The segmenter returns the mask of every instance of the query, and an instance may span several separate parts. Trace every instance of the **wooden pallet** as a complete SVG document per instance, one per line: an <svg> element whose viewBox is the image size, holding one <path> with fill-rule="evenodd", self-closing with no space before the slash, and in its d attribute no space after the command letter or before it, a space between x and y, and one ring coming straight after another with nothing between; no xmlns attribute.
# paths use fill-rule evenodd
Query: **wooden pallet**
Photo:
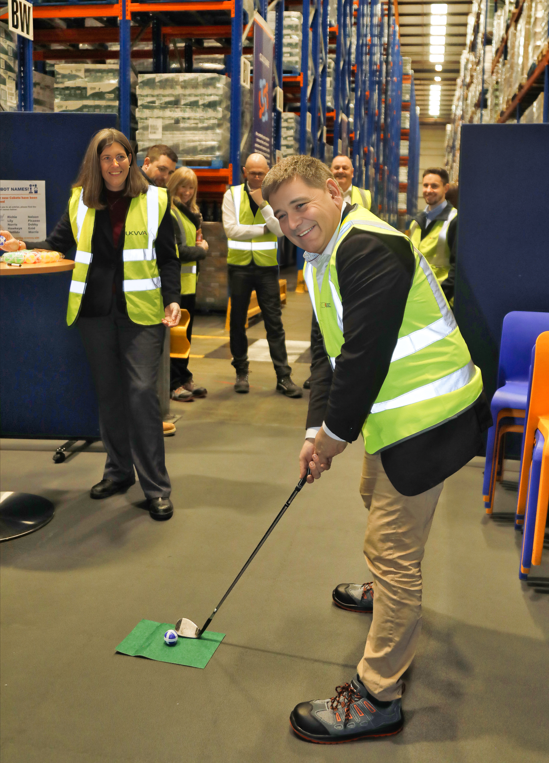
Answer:
<svg viewBox="0 0 549 763"><path fill-rule="evenodd" d="M250 318L251 318L261 313L261 311L255 290L252 291L247 314L247 318L245 328L248 328ZM287 283L286 279L279 279L280 297L282 306L287 305ZM228 331L230 330L231 299L229 297L227 308L225 330Z"/></svg>

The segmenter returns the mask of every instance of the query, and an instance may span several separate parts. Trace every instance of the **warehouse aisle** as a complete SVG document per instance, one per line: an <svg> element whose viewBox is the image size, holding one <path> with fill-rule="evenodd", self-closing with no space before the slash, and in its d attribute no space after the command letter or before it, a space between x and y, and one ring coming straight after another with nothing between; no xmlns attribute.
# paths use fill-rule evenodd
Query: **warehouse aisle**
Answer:
<svg viewBox="0 0 549 763"><path fill-rule="evenodd" d="M517 581L519 538L508 521L516 493L501 490L496 503L497 521L485 519L481 500L482 464L474 462L448 481L437 511L424 564L424 630L417 658L408 676L404 707L407 725L399 737L332 748L309 745L292 736L287 716L298 701L332 695L334 687L350 679L362 652L370 617L343 612L331 605L331 591L339 582L367 580L361 549L366 516L357 491L362 457L361 442L349 447L319 483L305 488L215 619L215 628L227 637L204 671L114 654L116 646L142 618L173 622L182 615L203 623L295 485L307 400L288 400L275 392L275 375L270 362L253 361L250 395L234 395L222 317L199 317L196 321L191 367L197 380L210 390L207 400L171 405L177 419L177 435L165 441L176 514L168 523L154 523L143 509L140 487L102 502L89 500L87 490L100 478L104 455L91 451L54 466L50 451L2 452L2 489L40 492L56 502L56 517L44 530L2 546L2 763L228 763L352 761L363 757L381 763L510 763L519 760L537 763L548 761L549 728L530 722L549 701L546 677L549 670L549 597ZM283 315L288 341L308 344L310 322L309 297L291 292ZM309 373L303 344L294 345L294 380L301 384ZM262 340L265 330L261 322L249 328L250 339ZM549 578L549 552L535 576Z"/></svg>

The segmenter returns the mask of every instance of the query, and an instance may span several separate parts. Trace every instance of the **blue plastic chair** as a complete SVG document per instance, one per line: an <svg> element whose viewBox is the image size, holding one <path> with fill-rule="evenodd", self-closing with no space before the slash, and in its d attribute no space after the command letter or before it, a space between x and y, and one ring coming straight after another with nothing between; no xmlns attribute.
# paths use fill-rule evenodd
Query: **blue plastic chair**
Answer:
<svg viewBox="0 0 549 763"><path fill-rule="evenodd" d="M489 429L483 490L486 513L492 514L498 465L495 461L496 447L502 420L507 417L525 417L527 408L528 382L532 350L539 334L549 330L549 313L541 312L521 312L515 311L507 314L503 321L498 370L497 390L491 401L491 408L494 425Z"/></svg>

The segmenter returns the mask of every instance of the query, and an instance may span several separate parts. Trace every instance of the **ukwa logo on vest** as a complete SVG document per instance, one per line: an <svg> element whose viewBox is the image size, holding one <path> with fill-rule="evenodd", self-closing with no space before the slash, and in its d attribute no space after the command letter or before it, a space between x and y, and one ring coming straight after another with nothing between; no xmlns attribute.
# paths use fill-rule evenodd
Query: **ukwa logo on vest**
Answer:
<svg viewBox="0 0 549 763"><path fill-rule="evenodd" d="M127 230L126 235L131 236L143 236L148 234L148 231L146 230L142 230L144 231L128 231Z"/></svg>
<svg viewBox="0 0 549 763"><path fill-rule="evenodd" d="M323 308L331 308L332 306L332 304L327 302L320 302L320 307Z"/></svg>

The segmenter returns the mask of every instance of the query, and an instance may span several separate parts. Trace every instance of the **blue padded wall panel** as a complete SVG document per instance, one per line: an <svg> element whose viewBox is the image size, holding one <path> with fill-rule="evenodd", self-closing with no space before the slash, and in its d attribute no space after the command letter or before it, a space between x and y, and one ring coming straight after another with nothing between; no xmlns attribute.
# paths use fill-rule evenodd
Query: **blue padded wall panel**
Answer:
<svg viewBox="0 0 549 763"><path fill-rule="evenodd" d="M549 311L549 124L529 125L463 125L461 138L459 222L455 303L456 318L475 362L482 370L486 391L490 400L496 388L498 355L503 318L510 311Z"/></svg>
<svg viewBox="0 0 549 763"><path fill-rule="evenodd" d="M0 389L2 412L0 420L2 436L33 437L79 438L99 436L97 405L89 368L77 329L66 327L65 316L71 273L32 276L20 275L0 277ZM103 127L116 127L116 115L58 113L46 114L20 112L16 113L0 113L1 177L8 180L46 180L47 230L51 231L66 209L71 185L75 180L86 149L93 134Z"/></svg>

